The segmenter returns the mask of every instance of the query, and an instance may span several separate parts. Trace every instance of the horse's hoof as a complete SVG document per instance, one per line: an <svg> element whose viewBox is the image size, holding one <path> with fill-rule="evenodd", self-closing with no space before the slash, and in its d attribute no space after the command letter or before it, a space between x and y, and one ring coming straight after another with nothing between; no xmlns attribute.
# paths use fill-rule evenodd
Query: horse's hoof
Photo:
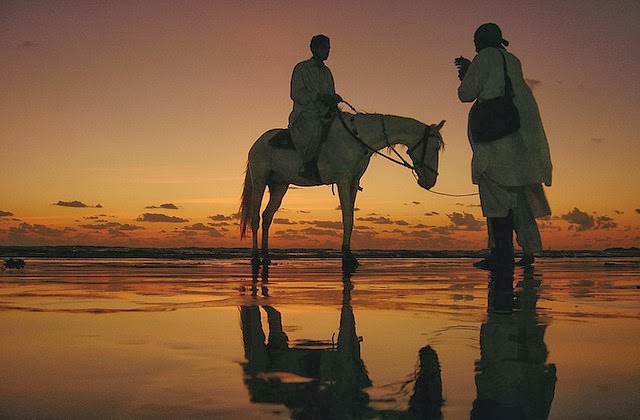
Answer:
<svg viewBox="0 0 640 420"><path fill-rule="evenodd" d="M262 259L262 263L265 268L269 266L271 263L271 259L269 257L265 257Z"/></svg>

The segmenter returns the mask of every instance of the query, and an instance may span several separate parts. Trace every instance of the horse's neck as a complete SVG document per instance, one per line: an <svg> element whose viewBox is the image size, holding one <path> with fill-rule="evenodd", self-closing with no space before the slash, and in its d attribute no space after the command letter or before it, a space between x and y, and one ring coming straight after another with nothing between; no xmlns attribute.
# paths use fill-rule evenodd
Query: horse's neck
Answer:
<svg viewBox="0 0 640 420"><path fill-rule="evenodd" d="M414 119L392 115L374 114L358 114L355 119L355 126L363 140L372 148L379 150L389 146L390 145L403 144L409 147L413 146L422 136L426 126Z"/></svg>

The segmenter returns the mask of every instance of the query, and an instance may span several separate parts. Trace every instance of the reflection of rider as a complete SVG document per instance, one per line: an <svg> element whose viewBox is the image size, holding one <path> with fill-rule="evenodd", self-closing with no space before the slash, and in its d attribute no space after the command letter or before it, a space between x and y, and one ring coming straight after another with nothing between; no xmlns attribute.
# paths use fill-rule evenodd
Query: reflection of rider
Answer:
<svg viewBox="0 0 640 420"><path fill-rule="evenodd" d="M548 417L555 391L556 369L555 364L545 364L548 353L544 340L546 325L539 321L536 309L537 291L532 269L526 269L521 291L516 293L519 309L511 313L505 313L503 306L500 311L494 311L493 303L501 305L501 301L489 302L488 320L482 325L480 336L481 358L476 364L476 378L477 398L474 403L470 419L544 419ZM507 272L501 271L493 282L493 287L503 288L497 291L508 293L508 288L503 286L507 283L500 275Z"/></svg>
<svg viewBox="0 0 640 420"><path fill-rule="evenodd" d="M419 350L419 369L416 376L414 388L414 392L410 398L409 405L409 413L411 418L420 419L442 419L442 413L441 409L443 404L441 370L439 361L436 351L430 346L425 346Z"/></svg>
<svg viewBox="0 0 640 420"><path fill-rule="evenodd" d="M303 165L298 175L314 179L319 177L317 166L318 153L321 142L328 123L333 118L336 108L336 104L342 100L335 92L334 80L331 71L323 62L328 58L330 49L330 39L324 35L317 35L312 38L310 45L313 56L309 59L299 63L295 67L292 74L290 95L293 102L293 109L289 117L289 128L292 140L303 161Z"/></svg>

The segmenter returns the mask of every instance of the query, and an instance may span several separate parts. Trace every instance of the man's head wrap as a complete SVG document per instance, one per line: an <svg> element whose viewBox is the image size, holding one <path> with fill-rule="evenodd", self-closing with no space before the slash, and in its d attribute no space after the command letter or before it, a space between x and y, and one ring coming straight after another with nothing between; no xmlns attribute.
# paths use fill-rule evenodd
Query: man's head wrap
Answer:
<svg viewBox="0 0 640 420"><path fill-rule="evenodd" d="M479 27L476 31L474 35L474 40L483 47L497 47L508 46L509 42L502 38L502 32L498 25L491 23L485 23Z"/></svg>

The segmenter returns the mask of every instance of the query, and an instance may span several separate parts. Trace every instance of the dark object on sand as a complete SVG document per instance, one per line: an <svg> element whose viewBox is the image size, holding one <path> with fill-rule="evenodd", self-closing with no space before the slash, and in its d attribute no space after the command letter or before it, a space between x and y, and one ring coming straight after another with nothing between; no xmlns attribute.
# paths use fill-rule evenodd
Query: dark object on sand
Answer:
<svg viewBox="0 0 640 420"><path fill-rule="evenodd" d="M11 258L9 259L4 261L4 264L7 269L21 269L25 267L25 263L24 260L20 259L15 259Z"/></svg>

